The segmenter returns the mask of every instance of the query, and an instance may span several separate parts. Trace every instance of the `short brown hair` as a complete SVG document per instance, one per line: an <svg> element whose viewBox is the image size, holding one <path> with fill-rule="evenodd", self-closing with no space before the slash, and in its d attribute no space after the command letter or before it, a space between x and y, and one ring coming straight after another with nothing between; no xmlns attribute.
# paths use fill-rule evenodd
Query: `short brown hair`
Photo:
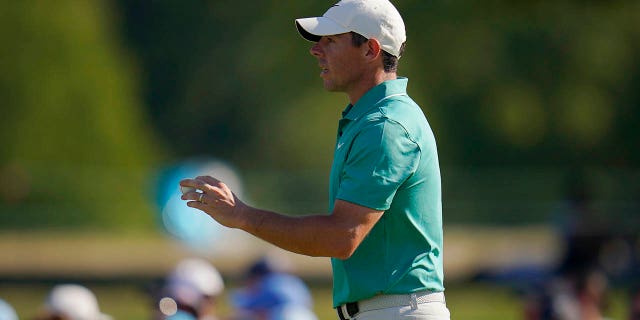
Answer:
<svg viewBox="0 0 640 320"><path fill-rule="evenodd" d="M385 72L396 72L398 67L398 60L399 58L383 50L383 67ZM362 35L358 33L351 31L352 39L352 44L357 47L359 47L367 41L369 40ZM406 42L401 45L400 54L401 55L403 54Z"/></svg>

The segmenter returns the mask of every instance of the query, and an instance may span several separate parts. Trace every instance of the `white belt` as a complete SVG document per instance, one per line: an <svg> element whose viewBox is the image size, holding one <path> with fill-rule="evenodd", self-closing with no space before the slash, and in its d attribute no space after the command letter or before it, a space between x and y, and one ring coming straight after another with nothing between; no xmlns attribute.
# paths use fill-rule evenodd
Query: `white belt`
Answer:
<svg viewBox="0 0 640 320"><path fill-rule="evenodd" d="M409 294L389 295L380 295L367 299L362 300L355 303L350 303L344 304L338 307L338 312L342 319L352 319L357 313L394 307L405 306L410 306L416 309L418 304L434 302L446 303L444 293L442 292L421 291L419 292ZM356 303L357 309L353 308Z"/></svg>

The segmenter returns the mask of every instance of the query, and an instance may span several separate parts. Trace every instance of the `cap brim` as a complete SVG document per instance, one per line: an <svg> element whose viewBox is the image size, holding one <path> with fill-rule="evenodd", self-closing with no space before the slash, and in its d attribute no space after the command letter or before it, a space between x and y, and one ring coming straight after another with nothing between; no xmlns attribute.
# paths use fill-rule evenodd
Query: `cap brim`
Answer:
<svg viewBox="0 0 640 320"><path fill-rule="evenodd" d="M319 41L322 36L334 35L339 34L345 33L350 31L332 20L328 18L324 17L313 17L309 18L301 18L295 20L297 29L301 36L307 40L315 42Z"/></svg>

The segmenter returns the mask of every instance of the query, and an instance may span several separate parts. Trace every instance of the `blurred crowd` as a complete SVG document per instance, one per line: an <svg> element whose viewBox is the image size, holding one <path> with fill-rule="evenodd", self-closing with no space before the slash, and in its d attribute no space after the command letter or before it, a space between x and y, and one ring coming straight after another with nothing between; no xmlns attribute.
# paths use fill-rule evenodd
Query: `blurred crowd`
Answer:
<svg viewBox="0 0 640 320"><path fill-rule="evenodd" d="M539 270L525 269L500 275L499 281L507 279L523 284L523 320L606 320L611 303L611 287L624 288L624 305L629 307L625 312L627 320L640 320L640 235L633 223L633 217L628 221L611 221L607 214L599 211L588 182L580 175L573 175L567 181L566 196L554 210L552 223L564 249L556 264L549 269ZM305 283L277 259L263 257L246 266L235 286L228 288L216 267L208 260L197 258L190 258L180 261L162 279L148 286L150 320L318 320L313 311L312 297ZM32 320L103 320L114 319L100 309L98 296L88 287L80 284L64 283L53 286ZM20 319L10 302L0 299L0 320L16 320ZM627 224L623 229L617 226Z"/></svg>
<svg viewBox="0 0 640 320"><path fill-rule="evenodd" d="M634 224L634 217L629 217L628 221L619 221L615 216L602 211L598 205L591 185L583 172L572 172L566 177L566 196L557 207L553 215L553 225L564 249L557 264L549 271L535 281L531 281L525 295L525 320L597 320L606 319L610 309L612 283L628 291L628 320L640 320L640 240L637 228ZM637 209L630 209L632 215Z"/></svg>
<svg viewBox="0 0 640 320"><path fill-rule="evenodd" d="M188 258L181 261L158 283L150 286L148 291L149 295L151 320L318 320L312 309L312 296L305 283L275 260L265 257L254 262L244 271L237 287L231 288L227 293L223 277L210 261L199 258ZM32 320L116 320L101 310L97 295L85 285L70 283L54 285L40 307L37 316ZM19 320L17 313L7 301L0 299L0 320ZM221 314L221 298L226 292L231 309L230 314Z"/></svg>
<svg viewBox="0 0 640 320"><path fill-rule="evenodd" d="M637 215L640 210L640 202L625 206L619 206L621 212L611 212L604 209L612 206L603 205L603 200L596 197L595 186L590 180L588 172L581 170L569 171L564 182L564 197L555 203L549 215L549 223L557 240L558 248L549 248L559 253L548 263L516 263L510 268L502 269L480 270L474 279L478 281L486 281L514 289L522 303L522 320L594 320L619 319L640 320L640 226ZM620 306L625 306L624 318L620 317ZM608 318L612 314L616 314L616 318Z"/></svg>

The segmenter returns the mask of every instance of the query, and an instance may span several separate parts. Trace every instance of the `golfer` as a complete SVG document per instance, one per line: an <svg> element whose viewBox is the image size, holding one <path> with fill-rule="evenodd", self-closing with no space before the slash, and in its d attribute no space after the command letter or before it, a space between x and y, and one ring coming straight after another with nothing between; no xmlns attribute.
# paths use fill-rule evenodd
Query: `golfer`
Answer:
<svg viewBox="0 0 640 320"><path fill-rule="evenodd" d="M180 185L198 188L202 193L193 191L182 195L188 206L202 210L223 225L243 230L284 249L305 255L331 257L333 272L333 303L339 319L376 320L403 319L450 319L449 312L445 304L443 280L443 240L441 204L441 179L434 135L421 109L407 94L408 79L397 76L398 61L402 54L406 38L403 20L394 6L387 0L342 0L331 7L321 17L305 18L295 20L299 34L313 43L310 52L317 60L325 89L332 92L345 92L349 100L338 123L338 132L330 178L330 194L329 214L290 216L248 206L235 196L225 184L213 177L205 176L182 180Z"/></svg>

